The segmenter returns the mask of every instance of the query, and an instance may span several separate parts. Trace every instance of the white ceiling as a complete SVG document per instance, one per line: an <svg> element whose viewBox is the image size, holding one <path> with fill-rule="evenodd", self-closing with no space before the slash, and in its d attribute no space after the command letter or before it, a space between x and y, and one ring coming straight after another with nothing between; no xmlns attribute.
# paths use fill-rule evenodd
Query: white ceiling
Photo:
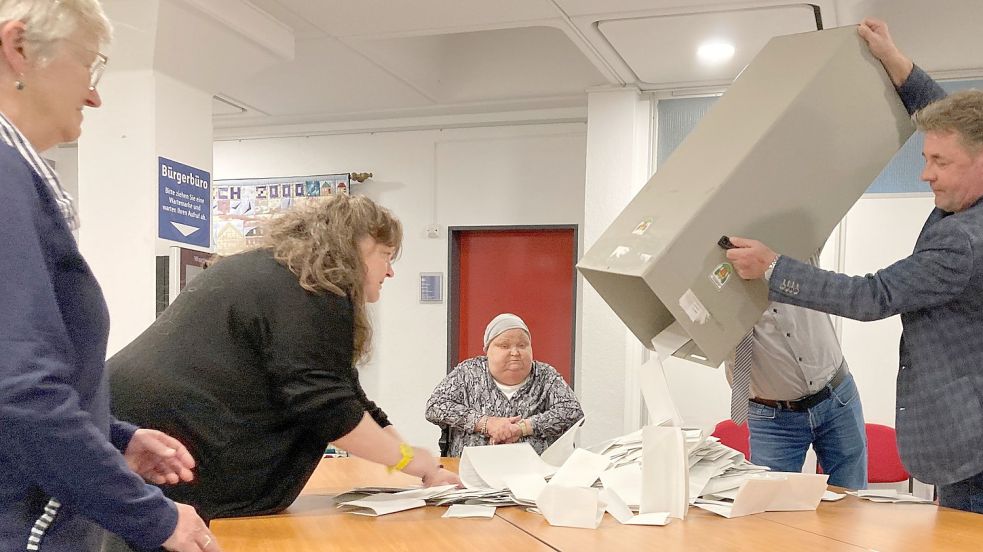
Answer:
<svg viewBox="0 0 983 552"><path fill-rule="evenodd" d="M294 61L276 64L241 82L223 82L220 88L214 116L217 132L228 137L258 127L334 123L584 107L588 88L633 85L645 90L708 91L726 86L772 36L816 30L818 19L825 28L856 23L868 14L887 19L897 42L925 68L940 76L983 76L983 35L977 27L983 19L983 2L976 0L816 0L811 3L782 1L696 0L248 0L292 30L296 39ZM726 38L737 46L733 61L716 67L705 67L696 60L695 46L707 38Z"/></svg>

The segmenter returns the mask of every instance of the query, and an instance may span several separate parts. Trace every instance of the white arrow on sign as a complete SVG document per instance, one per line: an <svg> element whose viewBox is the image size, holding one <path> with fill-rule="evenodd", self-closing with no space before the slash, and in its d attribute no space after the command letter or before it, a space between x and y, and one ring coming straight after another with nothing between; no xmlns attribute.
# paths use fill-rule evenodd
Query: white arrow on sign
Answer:
<svg viewBox="0 0 983 552"><path fill-rule="evenodd" d="M186 237L201 229L201 228L171 221L169 222L185 237Z"/></svg>

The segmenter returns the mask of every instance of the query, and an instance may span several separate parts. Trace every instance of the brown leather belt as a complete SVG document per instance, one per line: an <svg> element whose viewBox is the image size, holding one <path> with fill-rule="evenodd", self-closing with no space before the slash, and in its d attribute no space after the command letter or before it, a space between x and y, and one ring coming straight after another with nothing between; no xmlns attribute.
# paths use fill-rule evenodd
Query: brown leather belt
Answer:
<svg viewBox="0 0 983 552"><path fill-rule="evenodd" d="M831 396L831 391L837 387L842 383L848 372L844 367L846 364L842 364L831 380L819 391L811 395L795 400L773 400L754 397L749 401L775 408L780 408L795 411L804 411L817 405Z"/></svg>

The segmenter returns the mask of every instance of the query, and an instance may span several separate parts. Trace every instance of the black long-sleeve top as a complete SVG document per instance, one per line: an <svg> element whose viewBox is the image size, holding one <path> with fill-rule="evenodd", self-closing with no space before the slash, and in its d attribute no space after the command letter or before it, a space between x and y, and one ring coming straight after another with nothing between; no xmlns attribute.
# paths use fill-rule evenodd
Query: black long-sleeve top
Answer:
<svg viewBox="0 0 983 552"><path fill-rule="evenodd" d="M195 482L162 488L175 501L193 504L205 518L230 517L276 512L289 506L316 468L327 443L352 431L367 411L382 426L390 425L385 414L366 397L353 364L353 310L349 299L331 293L313 294L301 288L297 277L274 260L269 250L258 250L225 258L195 278L164 313L138 338L108 361L114 416L144 427L159 429L183 441L197 461Z"/></svg>

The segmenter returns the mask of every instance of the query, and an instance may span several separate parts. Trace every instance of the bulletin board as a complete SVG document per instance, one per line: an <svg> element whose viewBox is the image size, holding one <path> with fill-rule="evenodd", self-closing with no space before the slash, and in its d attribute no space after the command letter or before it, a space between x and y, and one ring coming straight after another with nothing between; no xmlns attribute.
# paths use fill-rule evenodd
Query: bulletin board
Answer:
<svg viewBox="0 0 983 552"><path fill-rule="evenodd" d="M214 180L212 188L212 224L215 253L223 256L233 254L256 245L262 240L263 222L294 206L336 194L346 194L351 192L351 179L348 173L291 177L225 180Z"/></svg>

